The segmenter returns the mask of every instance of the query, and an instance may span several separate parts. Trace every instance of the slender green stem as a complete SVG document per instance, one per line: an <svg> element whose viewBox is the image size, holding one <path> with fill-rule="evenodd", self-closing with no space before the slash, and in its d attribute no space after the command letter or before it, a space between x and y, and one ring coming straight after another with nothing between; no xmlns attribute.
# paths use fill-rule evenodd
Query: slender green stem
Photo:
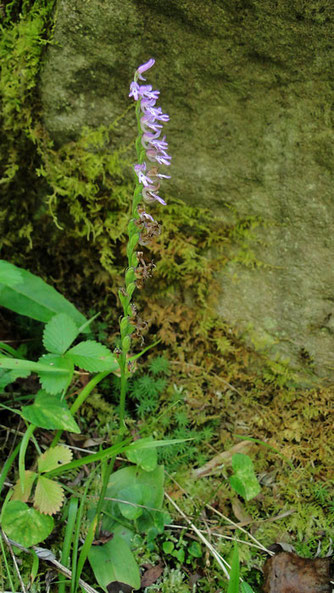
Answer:
<svg viewBox="0 0 334 593"><path fill-rule="evenodd" d="M29 441L33 433L37 426L30 424L27 429L22 439L19 452L19 475L22 493L24 490L25 467L25 456Z"/></svg>
<svg viewBox="0 0 334 593"><path fill-rule="evenodd" d="M20 450L21 444L22 443L18 443L18 444L6 461L2 469L0 477L0 494L9 471L15 460Z"/></svg>
<svg viewBox="0 0 334 593"><path fill-rule="evenodd" d="M91 392L96 386L100 382L113 371L105 371L97 374L93 377L81 391L72 405L70 409L71 414L74 415L82 404L86 401ZM51 447L55 447L58 443L61 437L63 432L62 430L58 430L51 444Z"/></svg>

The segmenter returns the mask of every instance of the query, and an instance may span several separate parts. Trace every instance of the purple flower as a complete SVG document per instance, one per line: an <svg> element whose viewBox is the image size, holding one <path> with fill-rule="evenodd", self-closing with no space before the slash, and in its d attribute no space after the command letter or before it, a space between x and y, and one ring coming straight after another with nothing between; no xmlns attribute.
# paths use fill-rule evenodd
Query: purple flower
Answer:
<svg viewBox="0 0 334 593"><path fill-rule="evenodd" d="M149 203L156 201L157 201L163 205L166 205L166 203L161 197L148 187L147 187L143 189L142 194L145 201Z"/></svg>
<svg viewBox="0 0 334 593"><path fill-rule="evenodd" d="M142 163L144 164L138 164L134 165L134 169L138 177L139 183L141 183L146 187L153 183L153 181L147 176L142 172L147 170L146 169L146 163Z"/></svg>
<svg viewBox="0 0 334 593"><path fill-rule="evenodd" d="M152 67L156 61L152 58L138 68L135 74L135 79L138 78L141 80L146 80L141 74Z"/></svg>

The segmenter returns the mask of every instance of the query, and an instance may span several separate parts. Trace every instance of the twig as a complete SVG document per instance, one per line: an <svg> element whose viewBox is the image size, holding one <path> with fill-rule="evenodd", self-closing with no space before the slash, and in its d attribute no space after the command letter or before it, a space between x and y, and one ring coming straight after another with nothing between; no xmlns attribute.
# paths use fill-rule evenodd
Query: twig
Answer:
<svg viewBox="0 0 334 593"><path fill-rule="evenodd" d="M246 534L256 543L258 547L267 553L271 555L275 554L269 550L264 546L250 533L244 529L244 528L233 521L219 511L210 505L208 503L206 506L213 512L215 513L230 524L232 525Z"/></svg>
<svg viewBox="0 0 334 593"><path fill-rule="evenodd" d="M231 541L235 541L242 544L252 547L254 547L263 551L262 547L254 543L249 542L230 536L210 531L210 535L221 539L225 539ZM165 529L178 529L182 530L187 529L191 529L192 531L192 528L186 528L183 525L167 524ZM204 530L198 530L205 534L207 532Z"/></svg>
<svg viewBox="0 0 334 593"><path fill-rule="evenodd" d="M230 565L226 561L215 549L208 540L204 537L202 533L190 520L170 496L165 492L165 496L178 512L185 520L192 529L197 535L200 539L210 551L214 557L227 578L228 579L230 578L228 570L227 571L226 566L231 569Z"/></svg>
<svg viewBox="0 0 334 593"><path fill-rule="evenodd" d="M72 579L72 571L67 568L57 561L53 553L49 549L41 548L36 546L32 546L32 548L40 560L46 561L51 563L56 569L70 580ZM78 582L83 589L89 593L99 593L94 588L80 578ZM23 546L17 542L8 538L11 545L16 547L27 553L31 554L31 550Z"/></svg>
<svg viewBox="0 0 334 593"><path fill-rule="evenodd" d="M22 593L27 593L27 591L23 582L18 566L15 555L13 551L12 546L10 541L2 529L1 531L1 535L4 541L7 545L13 561L14 567L18 577L22 591Z"/></svg>

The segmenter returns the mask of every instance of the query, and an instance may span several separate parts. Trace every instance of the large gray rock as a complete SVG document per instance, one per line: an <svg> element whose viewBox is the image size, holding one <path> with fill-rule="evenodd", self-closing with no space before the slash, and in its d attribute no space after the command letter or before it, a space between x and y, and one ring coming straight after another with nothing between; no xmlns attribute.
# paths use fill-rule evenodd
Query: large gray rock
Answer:
<svg viewBox="0 0 334 593"><path fill-rule="evenodd" d="M301 366L313 360L319 375L334 377L334 136L333 132L334 6L332 0L195 0L59 0L54 42L48 49L41 84L46 126L58 143L75 138L84 125L93 126L110 123L128 107L128 85L136 66L154 56L158 62L149 75L149 82L161 90L161 105L171 116L168 135L173 162L170 190L174 196L212 209L217 220L237 225L231 249L231 262L221 274L220 312L230 322L244 330L258 343L267 346ZM131 116L128 121L121 120L116 133L128 139L134 130Z"/></svg>

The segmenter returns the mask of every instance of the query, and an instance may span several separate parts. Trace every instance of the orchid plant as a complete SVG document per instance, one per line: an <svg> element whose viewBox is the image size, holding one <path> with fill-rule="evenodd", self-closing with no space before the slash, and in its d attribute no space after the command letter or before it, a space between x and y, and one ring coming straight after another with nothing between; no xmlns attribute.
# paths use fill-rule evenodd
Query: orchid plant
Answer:
<svg viewBox="0 0 334 593"><path fill-rule="evenodd" d="M89 489L98 467L92 473L82 494L73 493L69 502L62 561L66 568L70 563L70 550L72 545L71 593L75 593L81 584L80 575L87 557L100 586L106 591L109 584L114 581L125 583L132 588L139 588L140 582L139 570L128 544L132 521L136 531L158 533L164 527L164 515L161 511L163 496L163 468L157 464L156 446L169 444L147 438L132 443L126 434L125 411L127 384L134 362L147 348L135 355L130 355L132 335L140 332L140 325L132 298L134 292L151 275L154 265L145 261L140 246L149 244L160 232L160 226L148 209L157 204L167 205L159 193L161 181L171 176L160 172L160 166L169 166L171 161L166 136L162 134L163 125L170 119L156 104L160 93L147 84L143 75L154 66L155 60L150 59L136 70L130 89L129 97L135 100L138 131L136 142L135 185L128 228L127 256L128 264L125 274L125 287L119 290L119 297L123 312L119 323L121 347L112 353L106 346L89 339L75 343L81 333L85 334L90 322L56 291L36 276L5 261L0 261L0 305L45 323L43 345L47 352L37 361L26 360L22 349L15 350L4 343L0 343L0 387L4 388L18 378L27 378L32 372L38 375L41 387L32 403L20 409L6 408L20 415L27 426L23 438L3 467L0 479L0 491L17 456L19 457L19 479L14 487L8 491L2 508L1 522L5 535L24 548L28 548L46 539L54 528L53 515L58 512L64 501L64 488L58 481L66 472L90 463L101 463L102 485L97 504L89 509L91 519L81 551L78 555L81 524ZM73 461L71 450L59 442L64 431L81 432L74 416L96 385L111 373L120 374L119 431L117 440L111 447ZM38 428L55 431L51 446L42 453L34 434ZM73 377L82 369L94 375L78 394L71 386ZM26 469L26 453L30 443L34 444L38 453L34 471ZM115 455L123 452L132 464L114 472ZM111 534L104 545L91 546L102 528ZM126 521L128 534L125 539L117 528ZM65 591L67 579L63 578L59 587L60 593ZM67 398L75 398L70 408L67 404ZM145 505L158 511L145 512ZM106 556L115 560L105 562ZM105 502L108 498L119 502Z"/></svg>

